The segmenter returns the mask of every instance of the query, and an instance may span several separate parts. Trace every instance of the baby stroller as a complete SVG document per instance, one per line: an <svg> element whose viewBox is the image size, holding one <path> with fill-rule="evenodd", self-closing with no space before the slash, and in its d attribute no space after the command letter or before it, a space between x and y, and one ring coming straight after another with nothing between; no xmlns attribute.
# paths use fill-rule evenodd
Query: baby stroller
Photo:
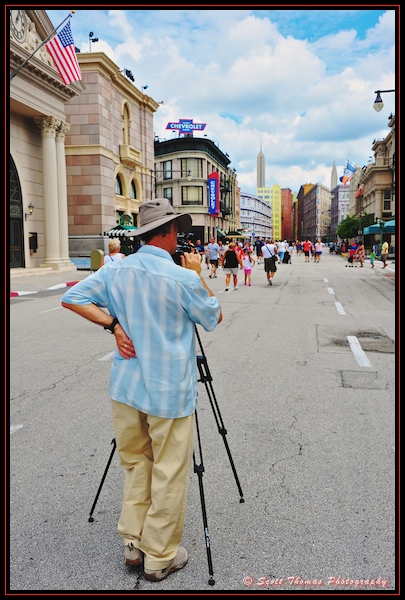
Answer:
<svg viewBox="0 0 405 600"><path fill-rule="evenodd" d="M291 264L291 257L290 253L286 250L284 254L283 260L283 264Z"/></svg>

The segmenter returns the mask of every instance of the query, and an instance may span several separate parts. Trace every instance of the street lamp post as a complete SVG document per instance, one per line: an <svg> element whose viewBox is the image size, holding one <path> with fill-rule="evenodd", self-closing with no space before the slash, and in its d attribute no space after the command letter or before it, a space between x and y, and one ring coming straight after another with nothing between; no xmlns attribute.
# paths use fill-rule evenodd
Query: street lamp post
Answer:
<svg viewBox="0 0 405 600"><path fill-rule="evenodd" d="M92 37L95 35L94 34L93 32L89 32L89 52L91 52L91 43L98 42L99 40L100 39L96 37Z"/></svg>
<svg viewBox="0 0 405 600"><path fill-rule="evenodd" d="M374 102L374 108L377 112L381 111L384 105L380 95L382 93L386 93L395 92L395 88L394 90L378 90L373 93L377 94L376 98Z"/></svg>
<svg viewBox="0 0 405 600"><path fill-rule="evenodd" d="M150 173L150 179L151 195L151 199L153 199L152 196L152 191L154 186L155 196L156 198L156 186L158 179L157 174L159 173L161 174L166 173L171 175L167 178L166 181L173 180L172 173L185 173L185 170L175 170L171 169L164 171L166 170L152 170L151 168ZM187 177L187 181L192 181L191 173L190 169L189 171L188 169L186 179ZM153 176L155 180L155 183L153 187L152 180Z"/></svg>

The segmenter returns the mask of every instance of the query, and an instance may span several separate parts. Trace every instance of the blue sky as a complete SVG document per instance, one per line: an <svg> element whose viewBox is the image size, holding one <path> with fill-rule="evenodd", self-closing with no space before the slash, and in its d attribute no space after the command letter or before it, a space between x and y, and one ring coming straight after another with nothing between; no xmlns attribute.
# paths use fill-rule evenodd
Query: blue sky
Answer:
<svg viewBox="0 0 405 600"><path fill-rule="evenodd" d="M332 167L334 160L340 177L348 159L361 166L368 164L374 139L383 138L389 133L388 116L395 111L396 93L381 94L385 105L379 114L373 108L376 90L395 90L396 66L397 6L354 9L316 8L252 10L238 6L234 9L189 8L179 9L131 9L130 5L116 10L99 10L81 5L70 20L75 44L82 52L103 51L120 67L128 69L134 74L136 87L148 86L146 93L162 104L154 116L154 132L162 139L171 139L175 134L166 129L167 122L190 118L197 123L206 123L205 131L193 134L207 137L217 142L220 149L228 154L243 192L255 194L257 157L261 144L266 162L266 186L277 184L296 192L304 183L321 183L330 188ZM49 16L56 27L69 13L69 9L47 10ZM89 45L89 32L100 41Z"/></svg>

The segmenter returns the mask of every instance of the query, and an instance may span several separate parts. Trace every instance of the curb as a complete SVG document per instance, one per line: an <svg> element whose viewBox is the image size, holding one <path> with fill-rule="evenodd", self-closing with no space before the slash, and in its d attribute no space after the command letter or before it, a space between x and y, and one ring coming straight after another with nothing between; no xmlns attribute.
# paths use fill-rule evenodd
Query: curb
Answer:
<svg viewBox="0 0 405 600"><path fill-rule="evenodd" d="M45 289L49 290L54 290L72 286L79 282L79 279L78 281L74 281L65 283L58 284ZM10 292L10 297L15 297L24 296L26 295L38 293L38 291L17 291L13 292Z"/></svg>

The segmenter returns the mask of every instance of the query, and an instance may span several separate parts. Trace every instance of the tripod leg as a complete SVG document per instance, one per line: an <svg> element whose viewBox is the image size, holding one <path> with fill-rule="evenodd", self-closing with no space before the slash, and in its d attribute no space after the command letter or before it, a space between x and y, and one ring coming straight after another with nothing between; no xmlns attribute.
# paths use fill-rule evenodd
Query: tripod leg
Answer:
<svg viewBox="0 0 405 600"><path fill-rule="evenodd" d="M212 377L209 371L207 360L204 354L198 332L196 331L202 354L202 356L197 356L197 365L200 373L200 377L199 381L204 383L206 388L207 394L212 408L219 432L222 436L238 489L240 496L239 503L244 503L243 493L229 447L226 437L225 438L227 431L224 425L219 409L218 405L212 385Z"/></svg>
<svg viewBox="0 0 405 600"><path fill-rule="evenodd" d="M208 526L203 483L202 479L204 470L202 459L201 443L198 423L197 410L195 413L195 418L199 450L200 461L200 465L196 464L195 452L193 454L194 472L198 475L201 505L203 518L204 531L207 553L208 565L210 577L208 581L208 585L214 585L215 581L213 578L213 571L211 551L211 546Z"/></svg>
<svg viewBox="0 0 405 600"><path fill-rule="evenodd" d="M94 519L92 515L94 511L103 485L114 454L116 447L116 441L114 437L112 441L113 447L106 467L101 481L94 501L91 509L88 521L93 523Z"/></svg>
<svg viewBox="0 0 405 600"><path fill-rule="evenodd" d="M243 493L233 460L226 436L227 432L223 422L215 396L211 381L207 381L209 382L205 382L207 393L217 424L219 433L221 434L228 456L234 476L235 480L240 496L239 503L244 503Z"/></svg>

